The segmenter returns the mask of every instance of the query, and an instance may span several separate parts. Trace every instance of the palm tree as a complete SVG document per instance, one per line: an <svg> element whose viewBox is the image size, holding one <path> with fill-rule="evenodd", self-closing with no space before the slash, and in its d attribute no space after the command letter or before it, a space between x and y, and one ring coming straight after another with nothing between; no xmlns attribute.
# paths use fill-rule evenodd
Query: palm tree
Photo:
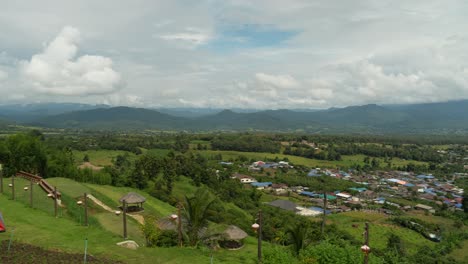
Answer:
<svg viewBox="0 0 468 264"><path fill-rule="evenodd" d="M204 188L199 188L192 197L185 196L185 201L183 211L183 217L186 221L186 230L190 245L193 246L197 245L199 240L201 231L205 228L208 224L209 211L216 199L208 190Z"/></svg>
<svg viewBox="0 0 468 264"><path fill-rule="evenodd" d="M309 241L308 237L309 225L306 223L302 222L298 222L293 226L289 228L287 232L290 236L291 239L294 252L298 256L301 250L309 245L311 241Z"/></svg>

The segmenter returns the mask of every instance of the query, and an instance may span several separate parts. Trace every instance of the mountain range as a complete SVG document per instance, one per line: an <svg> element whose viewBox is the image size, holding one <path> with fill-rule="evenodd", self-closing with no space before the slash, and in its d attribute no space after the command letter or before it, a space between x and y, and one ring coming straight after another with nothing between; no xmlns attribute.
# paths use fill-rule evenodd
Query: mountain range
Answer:
<svg viewBox="0 0 468 264"><path fill-rule="evenodd" d="M113 107L105 105L67 104L53 104L0 106L0 119L4 123L8 121L23 124L54 128L82 129L91 130L139 130L204 131L260 131L283 132L328 133L366 133L377 134L400 133L435 134L445 134L449 133L468 134L468 100L406 105L379 105L373 104L340 108L332 108L324 110L247 110L239 111L215 109L151 109L127 107Z"/></svg>

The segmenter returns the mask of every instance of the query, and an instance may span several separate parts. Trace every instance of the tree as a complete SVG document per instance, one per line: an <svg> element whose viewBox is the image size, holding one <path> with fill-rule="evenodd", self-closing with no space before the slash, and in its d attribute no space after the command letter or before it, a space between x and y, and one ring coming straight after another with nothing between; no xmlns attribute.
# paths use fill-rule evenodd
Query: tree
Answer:
<svg viewBox="0 0 468 264"><path fill-rule="evenodd" d="M405 254L403 243L400 237L399 236L392 233L391 233L387 240L387 249L395 251L399 256L404 256Z"/></svg>
<svg viewBox="0 0 468 264"><path fill-rule="evenodd" d="M307 247L310 242L309 240L308 242L308 231L309 227L306 222L299 222L294 225L295 226L289 228L287 232L290 236L293 248L293 250L296 256L298 256L300 252L303 248Z"/></svg>
<svg viewBox="0 0 468 264"><path fill-rule="evenodd" d="M185 196L185 199L183 209L183 217L186 221L186 230L189 240L190 246L196 246L199 240L200 236L200 231L207 226L211 207L212 207L216 200L214 196L205 188L199 188L192 197Z"/></svg>
<svg viewBox="0 0 468 264"><path fill-rule="evenodd" d="M146 241L146 246L149 247L155 247L157 244L159 236L161 232L160 231L156 226L155 224L156 222L156 218L152 216L146 216L144 220L144 224L140 226Z"/></svg>
<svg viewBox="0 0 468 264"><path fill-rule="evenodd" d="M463 209L465 213L468 213L468 191L465 191L463 195L462 206Z"/></svg>
<svg viewBox="0 0 468 264"><path fill-rule="evenodd" d="M3 162L5 162L4 167L5 174L9 176L21 170L27 171L33 173L37 173L44 177L47 177L47 158L43 144L39 137L28 134L18 134L9 137L6 141L6 149L2 155Z"/></svg>

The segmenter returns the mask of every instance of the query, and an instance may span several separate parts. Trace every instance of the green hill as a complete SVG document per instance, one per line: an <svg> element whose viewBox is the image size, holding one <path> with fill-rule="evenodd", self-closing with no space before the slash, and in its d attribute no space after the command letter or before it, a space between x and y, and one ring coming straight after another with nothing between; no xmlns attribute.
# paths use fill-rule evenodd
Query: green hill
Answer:
<svg viewBox="0 0 468 264"><path fill-rule="evenodd" d="M128 238L134 240L141 246L136 251L119 247L115 244L122 241L122 218L104 210L90 201L90 226L86 227L80 225L79 215L83 213L81 208L76 205L76 200L86 192L91 194L112 208L116 208L118 204L116 200L129 191L138 192L146 198L144 215L153 215L161 217L175 212L175 208L141 191L130 188L123 188L80 183L66 178L56 178L46 179L50 183L57 186L63 196L62 201L65 207L59 207L59 217L55 218L53 214L53 202L38 187L34 188L34 209L29 207L29 196L22 188L29 185L26 180L18 178L15 181L16 197L15 201L10 200L12 189L8 187L9 179L4 179L4 194L0 194L0 209L4 217L8 232L0 234L0 241L8 240L13 230L13 249L16 242L37 245L44 249L61 251L71 253L84 253L84 241L87 237L89 245L88 253L96 257L117 260L128 263L210 263L210 251L187 247L159 248L150 248L144 247L144 240L138 222L129 217L128 224ZM247 238L244 248L238 251L218 250L213 253L214 261L225 263L239 263L239 259L244 263L255 263L256 255L256 238Z"/></svg>

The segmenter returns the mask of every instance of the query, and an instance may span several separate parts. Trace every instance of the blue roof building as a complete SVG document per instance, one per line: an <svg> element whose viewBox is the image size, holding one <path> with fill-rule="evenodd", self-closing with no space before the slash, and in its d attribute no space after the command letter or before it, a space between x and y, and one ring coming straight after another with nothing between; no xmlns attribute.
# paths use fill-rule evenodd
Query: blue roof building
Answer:
<svg viewBox="0 0 468 264"><path fill-rule="evenodd" d="M318 207L311 207L307 208L310 209L310 210L318 212L323 213L324 211L322 208ZM325 210L325 214L331 214L331 211L329 210Z"/></svg>
<svg viewBox="0 0 468 264"><path fill-rule="evenodd" d="M313 169L307 174L307 176L312 177L322 176L322 174L317 171L319 170Z"/></svg>
<svg viewBox="0 0 468 264"><path fill-rule="evenodd" d="M255 187L259 188L263 187L264 188L272 185L272 182L252 182L251 185Z"/></svg>

